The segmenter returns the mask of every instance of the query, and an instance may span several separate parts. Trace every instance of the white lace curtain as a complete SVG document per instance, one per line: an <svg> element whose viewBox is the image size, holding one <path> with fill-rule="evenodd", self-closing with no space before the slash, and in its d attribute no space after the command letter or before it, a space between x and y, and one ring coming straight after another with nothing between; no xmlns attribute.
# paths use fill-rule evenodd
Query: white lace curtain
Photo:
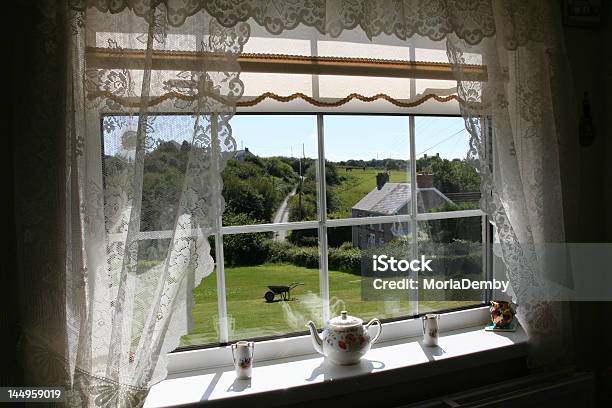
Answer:
<svg viewBox="0 0 612 408"><path fill-rule="evenodd" d="M47 302L29 301L22 345L30 384L65 385L72 406L141 406L150 386L165 377L165 356L187 331L188 281L196 283L214 269L207 237L223 209L220 175L227 153L236 150L229 123L242 89L236 60L249 36L249 24L259 24L278 36L301 23L333 38L345 30L363 30L369 39L385 33L405 40L415 35L446 42L448 59L455 67L461 110L471 136L470 155L482 175L482 208L493 220L522 324L537 345L559 337L564 319L560 305L549 302L549 281L560 282L537 249L539 243L564 241L559 142L563 133L575 129L574 116L558 98L571 97L556 29L556 1L537 2L480 0L432 1L405 0L349 1L300 0L284 1L76 0L65 3L47 2L43 10L48 20L40 27L51 41L43 48L48 57L62 52L65 69L57 69L55 80L64 72L65 119L63 128L65 200L63 244L67 251L61 272L36 269L34 261L24 266L26 279L52 281L54 289ZM146 274L139 274L139 248L142 238L142 188L145 151L156 143L155 112L189 112L193 117L192 142L174 212L167 217L167 234L161 262ZM116 130L121 137L117 149L126 149L125 162L104 168L101 156L101 132ZM158 56L168 50L198 53L189 71L159 68ZM460 70L475 55L480 55L488 76L487 81L470 81ZM491 144L483 123L491 125L495 136ZM28 295L39 296L42 292L31 289Z"/></svg>
<svg viewBox="0 0 612 408"><path fill-rule="evenodd" d="M32 269L29 279L53 280L56 288L48 300L35 298L28 300L22 347L29 384L65 386L69 406L141 406L150 386L166 377L166 355L178 346L180 337L187 332L192 288L214 269L208 238L223 210L221 174L229 153L236 150L229 123L243 88L236 59L249 35L248 25L242 22L226 29L203 10L176 27L172 25L166 4L124 4L120 10L106 11L105 1L95 6L51 1L43 6L49 28L48 54L62 52L65 81L64 155L65 197L64 228L65 261L61 274L55 271L46 276ZM192 132L187 138L189 146L174 205L158 217L163 227L153 231L143 198L145 156L160 143L156 112L188 113L192 119ZM189 53L193 57L189 70L167 70L154 58L168 51ZM157 241L158 262L153 266L142 265L143 249L148 239ZM117 135L116 142L103 141L101 135ZM49 309L59 314L51 319Z"/></svg>

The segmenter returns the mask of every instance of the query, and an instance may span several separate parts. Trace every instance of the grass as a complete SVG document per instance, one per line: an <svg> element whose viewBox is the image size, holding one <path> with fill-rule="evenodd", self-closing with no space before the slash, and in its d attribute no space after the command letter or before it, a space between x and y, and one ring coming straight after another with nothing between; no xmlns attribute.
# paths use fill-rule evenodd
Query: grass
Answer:
<svg viewBox="0 0 612 408"><path fill-rule="evenodd" d="M283 334L291 332L305 331L305 322L312 320L321 328L321 303L319 295L319 270L305 268L287 264L268 264L254 266L226 268L227 305L230 322L230 341L241 339ZM408 315L408 306L406 301L361 301L361 281L359 276L337 271L329 271L330 291L330 307L333 317L343 310L348 310L349 314L368 320L373 317L386 318ZM190 333L182 338L180 346L199 345L218 341L217 324L217 306L216 277L214 273L204 279L194 291L195 304L193 310L194 325ZM286 285L292 282L300 282L305 284L292 291L293 300L286 302L277 301L272 303L266 303L263 297L268 285ZM423 311L447 309L475 303L473 302L444 300L420 302L418 307Z"/></svg>
<svg viewBox="0 0 612 408"><path fill-rule="evenodd" d="M385 170L370 168L363 169L354 167L352 171L347 171L345 167L338 167L338 173L345 179L340 185L331 187L331 189L338 197L342 203L339 211L330 214L330 218L345 218L351 216L351 208L373 189L376 187L376 175ZM408 182L410 178L407 171L389 170L390 182Z"/></svg>

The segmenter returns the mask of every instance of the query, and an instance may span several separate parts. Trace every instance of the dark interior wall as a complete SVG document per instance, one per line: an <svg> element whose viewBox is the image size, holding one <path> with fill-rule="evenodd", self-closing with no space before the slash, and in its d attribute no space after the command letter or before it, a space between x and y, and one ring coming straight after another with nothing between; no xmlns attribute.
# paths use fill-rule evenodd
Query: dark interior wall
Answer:
<svg viewBox="0 0 612 408"><path fill-rule="evenodd" d="M569 213L565 215L569 242L612 242L612 144L612 9L610 2L603 1L608 6L604 13L602 25L597 28L585 28L564 26L565 41L577 97L577 111L581 113L583 92L588 92L596 135L596 139L591 146L583 147L576 142L575 161L568 163L572 170L564 172L566 178L576 178L570 181L578 183L577 191L570 197L565 197L576 205L568 205ZM593 370L598 373L600 398L608 403L612 403L612 357L607 353L593 353L594 348L603 343L609 344L612 333L612 321L601 317L612 314L612 302L576 302L571 305L572 310L573 348L577 366L584 369Z"/></svg>
<svg viewBox="0 0 612 408"><path fill-rule="evenodd" d="M605 163L611 148L608 136L612 130L612 117L607 105L610 83L605 84L605 79L610 77L610 66L605 66L610 57L610 39L609 18L605 18L601 27L590 28L563 26L567 52L570 62L577 99L577 113L582 111L582 100L584 93L588 93L593 121L597 134L594 142L591 146L583 147L578 144L579 131L575 132L575 145L577 149L577 167L574 172L579 184L579 197L576 197L578 215L597 214L607 218L606 222L576 222L579 226L578 230L569 229L572 236L568 237L571 242L604 242L612 219L606 212L606 198L610 198L610 186L606 182L605 173L610 170L610 165ZM573 219L582 218L573 216Z"/></svg>
<svg viewBox="0 0 612 408"><path fill-rule="evenodd" d="M9 209L2 214L14 235L6 247L8 256L2 261L8 272L0 285L2 304L2 340L7 343L1 350L5 355L1 360L2 385L51 385L48 380L34 381L24 373L44 376L47 370L21 369L24 362L29 361L32 367L39 367L30 351L37 349L32 345L41 339L22 335L28 328L37 327L37 333L60 333L65 330L64 305L65 282L61 277L64 272L66 261L63 217L66 208L64 197L65 110L66 88L63 79L66 74L65 27L59 23L64 8L43 8L39 0L9 1L4 9L7 23L6 47L10 72L6 79L6 87L11 92L10 103L3 112L8 113L9 132L3 145L1 165L7 166L9 198L4 200ZM19 295L28 292L29 297ZM50 343L56 343L56 337Z"/></svg>
<svg viewBox="0 0 612 408"><path fill-rule="evenodd" d="M602 52L602 77L604 93L604 100L602 103L603 110L602 131L602 137L605 138L605 152L606 158L604 172L603 187L605 194L604 198L605 206L604 211L606 219L605 226L606 230L605 235L605 242L612 242L612 211L609 210L612 203L612 4L609 4L607 23L601 37L604 48Z"/></svg>
<svg viewBox="0 0 612 408"><path fill-rule="evenodd" d="M604 192L604 207L605 225L604 242L612 242L612 211L609 210L612 203L612 2L608 1L608 6L607 17L601 32L599 45L593 46L600 48L601 65L600 66L601 78L602 116L599 123L600 136L604 141L605 161L602 180L602 189Z"/></svg>
<svg viewBox="0 0 612 408"><path fill-rule="evenodd" d="M1 287L0 333L2 333L2 354L0 368L0 382L1 386L16 385L22 385L22 371L15 352L19 336L18 311L18 292L14 289L18 287L16 245L15 203L14 198L15 182L14 149L16 133L16 127L14 111L14 100L19 90L18 81L12 81L8 88L11 96L2 99L2 111L5 118L4 129L8 131L3 142L3 148L1 164L5 180L3 184L4 192L2 201L2 212L5 228L9 230L9 238L3 242L4 255L1 261L2 283ZM18 62L23 55L20 38L17 32L13 31L14 26L10 22L17 22L16 16L23 15L24 8L16 4L12 4L4 9L7 23L4 27L7 31L5 38L5 49L8 56L8 70L10 78L18 78Z"/></svg>

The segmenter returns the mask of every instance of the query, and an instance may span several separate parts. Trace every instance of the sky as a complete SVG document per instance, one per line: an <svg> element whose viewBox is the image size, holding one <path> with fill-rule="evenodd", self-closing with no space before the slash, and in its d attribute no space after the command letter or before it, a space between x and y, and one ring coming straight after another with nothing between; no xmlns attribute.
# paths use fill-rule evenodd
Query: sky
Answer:
<svg viewBox="0 0 612 408"><path fill-rule="evenodd" d="M358 116L330 115L324 117L325 155L328 160L339 161L354 159L368 160L378 158L409 159L409 119L405 116ZM306 157L317 158L317 128L316 115L243 115L237 114L231 120L232 133L238 149L247 148L254 154L265 157L274 156L302 156L302 150ZM415 117L416 157L439 154L446 159L465 158L468 150L468 134L464 127L463 119L459 117ZM156 116L154 124L156 137L165 140L175 140L180 143L191 139L194 119L189 115L176 116ZM105 134L105 154L114 154L121 151L123 128Z"/></svg>

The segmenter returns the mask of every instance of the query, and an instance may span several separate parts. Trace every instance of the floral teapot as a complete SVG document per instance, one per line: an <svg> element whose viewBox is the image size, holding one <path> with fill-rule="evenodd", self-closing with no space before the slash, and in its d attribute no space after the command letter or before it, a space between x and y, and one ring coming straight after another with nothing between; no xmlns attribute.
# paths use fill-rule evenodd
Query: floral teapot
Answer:
<svg viewBox="0 0 612 408"><path fill-rule="evenodd" d="M348 315L346 311L342 311L341 315L329 320L327 326L323 331L321 336L318 335L316 327L312 321L308 322L307 327L309 327L312 338L313 345L315 350L329 359L335 364L344 365L356 364L369 350L372 344L376 342L380 336L382 329L381 323L377 318L373 319L364 326L362 320ZM367 330L372 324L378 324L378 331L372 340Z"/></svg>

